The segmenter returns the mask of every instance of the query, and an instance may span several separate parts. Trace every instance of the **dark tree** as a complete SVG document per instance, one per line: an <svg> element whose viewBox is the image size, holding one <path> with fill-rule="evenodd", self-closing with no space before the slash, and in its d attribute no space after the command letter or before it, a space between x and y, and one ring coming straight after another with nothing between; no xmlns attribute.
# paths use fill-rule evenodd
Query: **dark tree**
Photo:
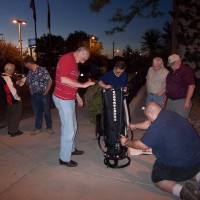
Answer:
<svg viewBox="0 0 200 200"><path fill-rule="evenodd" d="M174 19L178 19L178 28L177 39L178 43L184 46L186 51L184 57L186 61L193 62L195 63L195 70L199 70L200 68L200 1L198 0L190 0L192 1L184 0L176 0L175 3L175 8L178 7L178 12L176 8L172 14Z"/></svg>
<svg viewBox="0 0 200 200"><path fill-rule="evenodd" d="M40 65L48 68L49 69L54 68L56 65L59 58L64 52L64 40L61 36L51 35L47 34L49 35L44 35L38 39L37 44L37 48L38 56L37 61Z"/></svg>
<svg viewBox="0 0 200 200"><path fill-rule="evenodd" d="M132 73L133 72L137 72L141 71L146 70L146 68L148 65L146 57L141 54L138 50L133 50L128 44L125 49L122 54L127 64L127 71Z"/></svg>
<svg viewBox="0 0 200 200"><path fill-rule="evenodd" d="M134 52L132 48L128 45L127 45L124 50L123 49L122 56L127 60L133 59L132 58L132 56Z"/></svg>
<svg viewBox="0 0 200 200"><path fill-rule="evenodd" d="M4 67L7 62L15 64L17 72L18 71L22 71L23 65L22 67L21 59L22 61L22 56L21 56L19 48L18 48L14 45L11 43L7 43L6 41L2 40L0 40L0 71L2 72L4 71Z"/></svg>
<svg viewBox="0 0 200 200"><path fill-rule="evenodd" d="M155 57L160 55L160 53L162 46L162 41L161 32L157 29L150 29L146 31L142 37L143 41L142 42L142 50L146 52L147 52L149 58L152 59Z"/></svg>
<svg viewBox="0 0 200 200"><path fill-rule="evenodd" d="M98 42L98 38L95 36L89 35L86 33L82 31L75 31L74 33L70 33L66 40L65 45L65 51L68 52L74 51L78 48L82 46L85 46L90 50L91 56L92 57L97 54L97 55L101 55L101 51L103 48L103 46L101 42Z"/></svg>
<svg viewBox="0 0 200 200"><path fill-rule="evenodd" d="M67 38L65 44L65 52L68 52L66 53L77 50L79 47L83 46L87 46L89 48L90 35L89 35L83 31L75 31L74 33L70 33Z"/></svg>

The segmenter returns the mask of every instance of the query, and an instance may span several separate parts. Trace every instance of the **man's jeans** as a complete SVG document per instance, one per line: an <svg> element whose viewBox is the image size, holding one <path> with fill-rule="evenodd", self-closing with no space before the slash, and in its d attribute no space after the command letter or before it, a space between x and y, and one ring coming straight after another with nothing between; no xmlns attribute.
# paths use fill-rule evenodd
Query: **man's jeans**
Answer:
<svg viewBox="0 0 200 200"><path fill-rule="evenodd" d="M159 96L152 94L148 92L147 93L146 105L150 102L155 102L161 106L162 108L163 106L163 100L164 96Z"/></svg>
<svg viewBox="0 0 200 200"><path fill-rule="evenodd" d="M75 101L73 100L64 100L60 99L53 95L53 100L59 112L60 119L61 123L61 139L60 154L60 158L62 161L69 162L71 159L71 152L74 151L74 140L76 135L77 129L77 123L75 107Z"/></svg>
<svg viewBox="0 0 200 200"><path fill-rule="evenodd" d="M44 114L44 115L46 123L46 127L47 129L52 128L52 122L50 106L50 96L49 94L45 95L41 94L33 94L31 97L31 99L32 107L36 117L35 128L35 129L39 130L42 129L43 117L43 112Z"/></svg>

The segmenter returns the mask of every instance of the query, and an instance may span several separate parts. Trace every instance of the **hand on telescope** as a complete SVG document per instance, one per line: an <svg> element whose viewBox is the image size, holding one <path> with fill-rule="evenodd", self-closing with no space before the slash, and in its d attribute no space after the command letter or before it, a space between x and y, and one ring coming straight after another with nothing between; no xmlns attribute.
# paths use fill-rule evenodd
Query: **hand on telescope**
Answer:
<svg viewBox="0 0 200 200"><path fill-rule="evenodd" d="M109 89L113 87L111 85L107 85L106 84L105 89Z"/></svg>
<svg viewBox="0 0 200 200"><path fill-rule="evenodd" d="M122 133L120 138L121 144L122 146L126 146L127 144L128 137L127 139L123 134L122 136Z"/></svg>
<svg viewBox="0 0 200 200"><path fill-rule="evenodd" d="M129 124L128 127L129 128L132 130L138 129L137 128L135 124Z"/></svg>

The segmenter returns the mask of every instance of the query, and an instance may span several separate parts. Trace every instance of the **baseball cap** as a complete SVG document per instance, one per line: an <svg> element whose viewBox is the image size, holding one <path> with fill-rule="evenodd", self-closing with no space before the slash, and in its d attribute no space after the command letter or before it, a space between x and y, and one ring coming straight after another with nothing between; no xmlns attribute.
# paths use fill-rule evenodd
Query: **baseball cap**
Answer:
<svg viewBox="0 0 200 200"><path fill-rule="evenodd" d="M181 60L180 56L176 54L173 54L169 56L168 59L168 66L173 66L171 65L177 61L180 61Z"/></svg>

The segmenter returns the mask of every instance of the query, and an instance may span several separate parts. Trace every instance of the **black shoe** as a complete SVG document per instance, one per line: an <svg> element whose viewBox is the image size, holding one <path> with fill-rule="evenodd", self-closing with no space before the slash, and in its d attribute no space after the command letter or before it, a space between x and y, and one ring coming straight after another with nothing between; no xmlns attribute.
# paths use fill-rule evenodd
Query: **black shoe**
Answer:
<svg viewBox="0 0 200 200"><path fill-rule="evenodd" d="M23 132L19 130L15 133L10 133L11 137L19 136L19 135L23 134Z"/></svg>
<svg viewBox="0 0 200 200"><path fill-rule="evenodd" d="M78 165L75 161L71 160L69 162L65 162L60 159L59 160L60 165L64 165L68 167L76 167Z"/></svg>
<svg viewBox="0 0 200 200"><path fill-rule="evenodd" d="M84 154L84 151L79 150L75 149L75 151L73 151L71 155L80 155Z"/></svg>
<svg viewBox="0 0 200 200"><path fill-rule="evenodd" d="M186 200L199 200L200 198L200 190L198 186L191 182L186 182L183 187L180 193L180 195L181 199Z"/></svg>

